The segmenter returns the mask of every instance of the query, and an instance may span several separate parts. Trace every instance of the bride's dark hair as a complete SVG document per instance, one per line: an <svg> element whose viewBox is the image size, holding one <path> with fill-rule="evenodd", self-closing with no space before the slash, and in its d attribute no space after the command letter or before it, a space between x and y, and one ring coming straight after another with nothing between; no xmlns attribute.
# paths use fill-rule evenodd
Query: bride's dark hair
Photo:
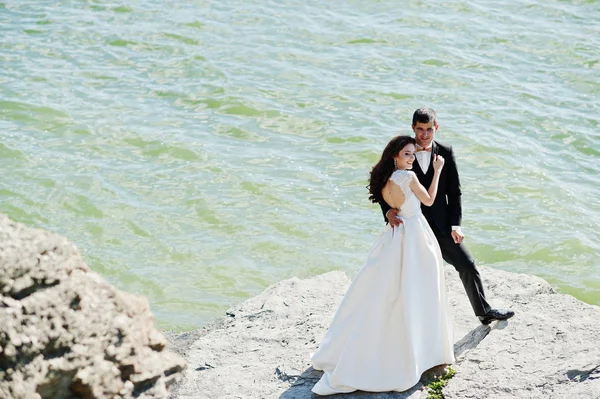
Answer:
<svg viewBox="0 0 600 399"><path fill-rule="evenodd" d="M381 191L394 171L395 170L395 166L393 157L397 156L400 151L408 144L416 144L416 141L412 136L401 135L393 138L386 146L378 163L371 170L368 188L370 194L369 198L372 202L377 203L383 201L383 197Z"/></svg>

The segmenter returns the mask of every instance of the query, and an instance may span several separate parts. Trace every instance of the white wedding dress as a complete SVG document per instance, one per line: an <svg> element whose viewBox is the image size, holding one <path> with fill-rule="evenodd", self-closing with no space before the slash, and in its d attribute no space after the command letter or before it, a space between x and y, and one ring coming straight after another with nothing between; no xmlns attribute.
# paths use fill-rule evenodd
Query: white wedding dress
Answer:
<svg viewBox="0 0 600 399"><path fill-rule="evenodd" d="M351 392L357 390L376 392L408 390L418 382L423 372L437 365L454 363L454 357L451 316L447 299L441 252L435 237L420 209L420 202L409 187L412 171L396 170L390 179L402 188L405 200L398 215L404 223L398 227L384 231L372 248L363 266L352 282L333 318L332 323L318 349L312 356L313 368L324 371L323 376L311 390L320 395Z"/></svg>

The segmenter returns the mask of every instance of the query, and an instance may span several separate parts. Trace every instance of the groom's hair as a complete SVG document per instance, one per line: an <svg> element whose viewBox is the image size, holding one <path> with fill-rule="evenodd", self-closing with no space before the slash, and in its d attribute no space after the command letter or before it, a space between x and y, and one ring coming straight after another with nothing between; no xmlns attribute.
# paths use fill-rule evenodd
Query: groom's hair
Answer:
<svg viewBox="0 0 600 399"><path fill-rule="evenodd" d="M417 122L422 123L427 123L432 122L436 125L438 125L436 112L432 109L428 107L421 107L414 112L412 122L413 127Z"/></svg>

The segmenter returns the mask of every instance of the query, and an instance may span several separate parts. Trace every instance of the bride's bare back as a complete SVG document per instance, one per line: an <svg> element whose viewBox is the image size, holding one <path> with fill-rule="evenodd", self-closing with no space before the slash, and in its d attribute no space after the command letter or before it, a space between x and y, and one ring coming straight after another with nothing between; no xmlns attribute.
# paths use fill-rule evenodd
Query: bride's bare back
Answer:
<svg viewBox="0 0 600 399"><path fill-rule="evenodd" d="M382 194L383 198L387 204L396 209L400 209L406 198L404 193L400 186L395 183L390 179L386 184L382 190Z"/></svg>
<svg viewBox="0 0 600 399"><path fill-rule="evenodd" d="M412 191L420 202L427 206L432 206L436 196L440 172L445 160L440 156L436 156L433 162L434 168L434 179L428 190L424 188L416 176L412 171L402 170L396 170L392 175L382 190L382 197L386 203L395 209L401 209L406 200L406 196ZM404 188L404 191L401 187L401 184Z"/></svg>

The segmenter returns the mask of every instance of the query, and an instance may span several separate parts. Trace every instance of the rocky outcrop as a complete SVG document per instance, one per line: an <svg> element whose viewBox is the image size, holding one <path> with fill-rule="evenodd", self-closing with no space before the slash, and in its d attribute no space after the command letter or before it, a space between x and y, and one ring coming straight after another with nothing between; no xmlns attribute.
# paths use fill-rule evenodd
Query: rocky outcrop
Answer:
<svg viewBox="0 0 600 399"><path fill-rule="evenodd" d="M487 287L487 296L495 307L511 307L518 313L512 320L482 326L474 316L456 272L450 266L446 270L447 284L454 322L456 374L443 390L446 399L563 398L591 399L600 397L600 308L583 303L567 295L558 294L541 278L482 267L481 272ZM316 348L326 329L335 310L349 283L348 277L343 272L332 272L306 280L290 279L274 285L261 294L229 310L224 317L200 330L172 337L172 344L185 354L189 363L184 380L172 395L177 398L272 398L289 399L316 398L309 391L322 374L310 368L310 355ZM329 397L342 399L365 398L401 398L424 399L429 395L422 383L406 393L369 393L359 392Z"/></svg>
<svg viewBox="0 0 600 399"><path fill-rule="evenodd" d="M166 340L153 326L153 319L145 299L115 290L84 263L73 244L57 235L11 222L5 215L0 216L0 397L20 399L43 398L163 398L168 397L168 389L182 373L185 363L180 356L165 350Z"/></svg>

